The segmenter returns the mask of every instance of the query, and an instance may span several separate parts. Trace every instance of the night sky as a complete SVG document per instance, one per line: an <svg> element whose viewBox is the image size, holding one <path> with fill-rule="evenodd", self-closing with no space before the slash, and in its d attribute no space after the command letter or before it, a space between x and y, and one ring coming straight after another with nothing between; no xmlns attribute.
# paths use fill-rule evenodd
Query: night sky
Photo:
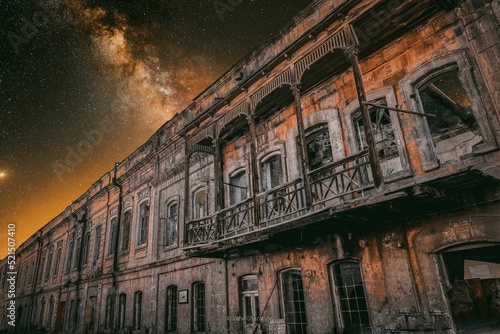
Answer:
<svg viewBox="0 0 500 334"><path fill-rule="evenodd" d="M89 188L97 179L141 145L166 121L189 104L196 96L246 54L275 34L313 0L187 0L181 1L159 0L43 0L39 1L9 0L2 3L0 12L0 258L4 257L7 251L6 228L9 223L16 223L16 240L18 245L62 211Z"/></svg>

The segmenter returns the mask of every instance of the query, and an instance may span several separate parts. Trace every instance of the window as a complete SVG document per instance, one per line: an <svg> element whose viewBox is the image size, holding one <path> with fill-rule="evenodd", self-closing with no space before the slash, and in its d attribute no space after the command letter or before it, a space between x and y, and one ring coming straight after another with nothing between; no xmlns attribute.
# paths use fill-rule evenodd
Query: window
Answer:
<svg viewBox="0 0 500 334"><path fill-rule="evenodd" d="M122 234L121 245L121 250L122 252L126 252L129 248L130 238L130 232L131 222L132 212L133 211L129 210L124 213L123 222Z"/></svg>
<svg viewBox="0 0 500 334"><path fill-rule="evenodd" d="M304 295L302 282L301 269L289 269L282 272L280 276L281 282L281 291L282 313L284 313L287 329L289 334L300 334L307 333L307 320L306 316Z"/></svg>
<svg viewBox="0 0 500 334"><path fill-rule="evenodd" d="M140 205L139 210L139 217L138 234L137 245L142 245L146 243L147 241L148 224L149 216L149 202L145 202Z"/></svg>
<svg viewBox="0 0 500 334"><path fill-rule="evenodd" d="M177 286L168 286L166 293L166 307L165 332L173 332L177 330Z"/></svg>
<svg viewBox="0 0 500 334"><path fill-rule="evenodd" d="M41 303L39 318L38 324L41 326L45 325L44 324L43 322L45 310L45 298L42 298Z"/></svg>
<svg viewBox="0 0 500 334"><path fill-rule="evenodd" d="M49 247L49 252L48 256L45 270L45 274L44 281L47 282L50 276L50 272L53 256L53 251L54 247L53 245Z"/></svg>
<svg viewBox="0 0 500 334"><path fill-rule="evenodd" d="M392 116L393 112L388 109L370 106L369 111L370 118L375 144L375 149L378 155L383 175L386 179L404 169L400 155L400 150L404 150L404 147L399 147L397 143L399 138L396 135L393 125L393 121L392 117L396 118L397 115ZM355 131L356 148L358 152L367 149L366 137L365 133L364 124L360 108L353 115L352 121ZM387 106L386 98L382 98L371 102L381 106Z"/></svg>
<svg viewBox="0 0 500 334"><path fill-rule="evenodd" d="M44 254L46 253L45 250L42 254L41 260L39 266L39 270L37 280L38 283L42 282L43 273L45 262L46 255Z"/></svg>
<svg viewBox="0 0 500 334"><path fill-rule="evenodd" d="M206 325L205 294L205 286L203 282L198 282L193 285L193 326L195 332L205 332Z"/></svg>
<svg viewBox="0 0 500 334"><path fill-rule="evenodd" d="M75 301L71 299L69 307L68 320L67 325L70 330L73 327L74 323L74 318L75 304L74 306Z"/></svg>
<svg viewBox="0 0 500 334"><path fill-rule="evenodd" d="M340 325L344 332L367 333L371 333L369 316L365 294L364 286L359 265L357 261L343 261L332 265L332 274L334 285L334 294L336 302L335 304L339 318Z"/></svg>
<svg viewBox="0 0 500 334"><path fill-rule="evenodd" d="M81 237L79 236L76 240L76 248L73 261L73 268L77 268L79 264L81 247Z"/></svg>
<svg viewBox="0 0 500 334"><path fill-rule="evenodd" d="M194 215L193 218L196 219L202 218L206 216L208 212L207 211L207 194L205 189L201 188L194 193L193 198L193 211Z"/></svg>
<svg viewBox="0 0 500 334"><path fill-rule="evenodd" d="M121 329L125 328L126 316L126 294L123 293L119 295L119 297L118 324L118 328Z"/></svg>
<svg viewBox="0 0 500 334"><path fill-rule="evenodd" d="M249 275L241 278L240 283L240 306L242 318L244 319L245 323L246 330L243 332L249 333L254 331L256 325L260 322L259 300L258 295L258 281L256 275Z"/></svg>
<svg viewBox="0 0 500 334"><path fill-rule="evenodd" d="M52 295L49 301L49 307L47 317L47 321L46 326L49 330L50 333L51 327L51 320L53 315L54 309L54 301Z"/></svg>
<svg viewBox="0 0 500 334"><path fill-rule="evenodd" d="M114 296L111 294L107 296L106 300L105 319L105 329L110 329L113 327L113 323L114 303Z"/></svg>
<svg viewBox="0 0 500 334"><path fill-rule="evenodd" d="M65 270L68 271L70 270L71 266L71 262L73 257L74 245L74 233L73 233L70 239L70 241L68 247L68 255L66 261L66 266Z"/></svg>
<svg viewBox="0 0 500 334"><path fill-rule="evenodd" d="M134 294L133 316L133 330L137 330L141 328L142 306L142 292L137 290Z"/></svg>
<svg viewBox="0 0 500 334"><path fill-rule="evenodd" d="M167 208L167 217L165 227L165 233L164 246L172 246L177 244L178 226L178 203L176 202L171 204Z"/></svg>
<svg viewBox="0 0 500 334"><path fill-rule="evenodd" d="M59 268L62 255L62 242L58 242L56 254L56 258L54 268L53 275L56 276L59 272Z"/></svg>
<svg viewBox="0 0 500 334"><path fill-rule="evenodd" d="M306 136L306 142L307 158L309 169L312 170L329 164L333 162L333 157L329 132L327 127L325 125L319 129L311 133Z"/></svg>
<svg viewBox="0 0 500 334"><path fill-rule="evenodd" d="M86 265L88 262L90 246L90 239L91 235L90 232L87 232L85 236L84 243L84 245L82 257L82 265Z"/></svg>
<svg viewBox="0 0 500 334"><path fill-rule="evenodd" d="M116 240L117 234L117 219L116 217L110 220L110 233L108 246L108 250L107 254L110 255L114 254Z"/></svg>
<svg viewBox="0 0 500 334"><path fill-rule="evenodd" d="M418 88L418 94L421 107L424 112L433 114L437 117L426 117L429 130L434 142L437 155L442 162L459 160L461 155L472 153L472 147L482 141L472 109L472 104L463 87L459 79L457 71L450 71L433 78Z"/></svg>
<svg viewBox="0 0 500 334"><path fill-rule="evenodd" d="M247 183L246 172L243 170L238 172L229 178L229 185L228 183L229 191L229 197L230 205L233 205L243 201L247 198L247 187L248 189Z"/></svg>
<svg viewBox="0 0 500 334"><path fill-rule="evenodd" d="M266 191L274 188L280 185L282 181L282 172L281 155L275 155L261 162L261 183L262 191Z"/></svg>
<svg viewBox="0 0 500 334"><path fill-rule="evenodd" d="M102 225L100 225L96 227L94 244L93 255L93 260L94 264L99 257L100 255L100 250L102 234Z"/></svg>

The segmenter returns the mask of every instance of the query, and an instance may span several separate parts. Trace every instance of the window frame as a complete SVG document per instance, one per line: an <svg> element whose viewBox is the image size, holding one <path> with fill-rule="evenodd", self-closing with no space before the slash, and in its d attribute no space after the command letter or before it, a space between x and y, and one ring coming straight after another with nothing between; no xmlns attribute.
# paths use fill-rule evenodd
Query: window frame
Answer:
<svg viewBox="0 0 500 334"><path fill-rule="evenodd" d="M123 226L121 229L120 234L120 252L123 253L127 254L129 249L130 249L130 235L133 217L132 216L132 208L128 208L124 211L123 216Z"/></svg>
<svg viewBox="0 0 500 334"><path fill-rule="evenodd" d="M275 151L266 155L259 159L259 174L261 182L260 181L259 188L260 192L265 192L270 191L281 186L286 182L286 178L284 174L285 170L284 165L283 155L282 155L281 151ZM269 176L264 173L263 169L264 165L269 164L270 160L275 158L279 161L279 165L280 169L278 175L278 184L273 186L272 183L272 172L271 172ZM271 183L267 190L263 183L265 178L266 178L268 182L270 178ZM270 167L270 172L272 170Z"/></svg>
<svg viewBox="0 0 500 334"><path fill-rule="evenodd" d="M114 255L115 248L115 244L117 241L117 236L118 218L116 215L109 220L109 236L108 243L107 256L111 256Z"/></svg>
<svg viewBox="0 0 500 334"><path fill-rule="evenodd" d="M139 290L134 292L133 316L133 324L132 326L133 330L140 330L142 325L142 306L143 292Z"/></svg>
<svg viewBox="0 0 500 334"><path fill-rule="evenodd" d="M149 225L150 219L150 203L148 198L138 204L137 230L136 247L143 247L147 246L148 242ZM142 208L145 208L143 213Z"/></svg>
<svg viewBox="0 0 500 334"><path fill-rule="evenodd" d="M126 324L126 300L127 295L124 293L120 293L119 295L119 299L118 318L118 329L124 329Z"/></svg>
<svg viewBox="0 0 500 334"><path fill-rule="evenodd" d="M305 149L307 156L305 157L308 170L310 172L322 167L329 165L337 160L334 158L334 153L333 149L332 144L333 143L328 122L321 122L316 124L312 125L305 129L304 134L306 148ZM322 164L314 168L313 169L310 163L310 154L308 148L309 144L313 140L307 138L321 131L326 131L330 144L330 156L332 160L331 162L325 164L321 163ZM297 141L298 144L298 138Z"/></svg>
<svg viewBox="0 0 500 334"><path fill-rule="evenodd" d="M338 288L335 268L343 264L356 264L359 271L360 278L364 296L364 300L366 305L367 310L366 311L368 319L368 323L366 327L367 333L371 333L372 329L371 319L372 319L370 312L368 296L366 292L365 283L361 266L359 260L354 258L346 258L340 260L334 261L328 264L328 271L331 283L330 286L334 306L336 321L341 331L345 331L347 325L344 318L344 312L342 308L342 304L340 300L341 296Z"/></svg>
<svg viewBox="0 0 500 334"><path fill-rule="evenodd" d="M418 89L434 78L453 69L457 70L458 78L471 104L472 112L477 123L478 131L483 140L483 143L473 147L473 154L479 154L488 152L497 148L494 136L489 113L484 98L488 94L482 81L480 76L474 74L475 66L470 62L468 54L464 51L460 50L461 51L451 52L443 56L434 58L423 63L415 70L405 76L399 83L400 89L408 109L422 112L423 109L418 100ZM409 140L416 141L418 150L420 157L423 171L428 171L437 168L441 165L434 147L434 142L428 126L425 117L417 115L409 115L412 126L412 132Z"/></svg>
<svg viewBox="0 0 500 334"><path fill-rule="evenodd" d="M304 287L302 276L302 269L297 267L292 267L280 270L278 274L279 275L280 309L281 318L285 319L286 324L288 333L292 333L303 334L307 333L308 320L306 307ZM284 274L295 272L300 272L300 282L302 294L302 300L297 301L294 299L289 301L285 299ZM296 313L303 313L305 317L305 323L297 323L289 321L287 315L289 313L286 308L289 308L288 302L295 304L302 303L301 307L304 310ZM292 292L296 292L293 289ZM293 314L295 315L295 309ZM300 326L298 328L295 326ZM290 282L293 284L293 281ZM295 294L293 297L295 298ZM300 298L300 291L299 296Z"/></svg>
<svg viewBox="0 0 500 334"><path fill-rule="evenodd" d="M250 274L239 277L239 295L240 313L243 320L244 320L243 325L246 327L251 325L253 329L260 322L260 318L259 281L257 275L253 274ZM252 290L244 290L244 281L255 280L258 289ZM252 314L248 316L247 311L246 298L250 298L250 306Z"/></svg>
<svg viewBox="0 0 500 334"><path fill-rule="evenodd" d="M245 201L249 198L249 181L247 169L244 167L240 167L227 174L226 191L227 195L228 206L236 205ZM246 185L245 190L238 187L244 187L235 183L233 179L236 179L243 180ZM239 192L239 200L234 192L232 192L232 188ZM232 185L238 186L236 187Z"/></svg>
<svg viewBox="0 0 500 334"><path fill-rule="evenodd" d="M192 325L194 333L205 333L207 327L206 318L206 286L204 282L200 281L193 283L192 288ZM204 298L197 298L201 296ZM198 290L202 289L202 291Z"/></svg>
<svg viewBox="0 0 500 334"><path fill-rule="evenodd" d="M165 305L165 332L168 333L177 331L178 317L177 299L178 297L178 287L175 285L171 285L166 288Z"/></svg>
<svg viewBox="0 0 500 334"><path fill-rule="evenodd" d="M391 124L398 150L398 154L401 165L401 170L395 173L383 175L384 183L392 182L412 175L404 136L402 131L398 113L393 110L388 110L390 118ZM342 119L347 136L349 148L351 155L360 152L358 145L358 141L355 126L355 119L361 116L361 111L358 101L354 101L344 108L343 116ZM397 104L393 86L386 86L367 93L367 101L374 101L384 99L387 106L396 108Z"/></svg>
<svg viewBox="0 0 500 334"><path fill-rule="evenodd" d="M209 215L208 204L208 190L206 186L200 186L195 189L191 194L192 202L192 218L193 220L202 219L208 216ZM197 203L196 201L197 195L202 192L206 193L205 194L204 199L205 200L204 205L205 203L203 215L200 215L199 211L197 208Z"/></svg>
<svg viewBox="0 0 500 334"><path fill-rule="evenodd" d="M163 247L168 249L177 247L179 240L179 228L180 202L178 198L168 200L164 206L166 211L165 214L165 218L160 218L160 221L163 220ZM171 215L171 210L173 206L177 206L175 215ZM173 224L174 228L171 228ZM170 234L173 233L173 236Z"/></svg>

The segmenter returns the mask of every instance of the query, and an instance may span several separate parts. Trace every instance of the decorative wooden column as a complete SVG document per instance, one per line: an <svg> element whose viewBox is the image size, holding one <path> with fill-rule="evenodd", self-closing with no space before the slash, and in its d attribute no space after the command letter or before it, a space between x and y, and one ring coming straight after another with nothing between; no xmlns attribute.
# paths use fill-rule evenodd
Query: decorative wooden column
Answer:
<svg viewBox="0 0 500 334"><path fill-rule="evenodd" d="M184 240L184 244L187 245L188 239L188 235L187 224L189 216L189 172L190 152L189 143L187 139L185 139L185 156L184 169L185 167L184 176L185 181L184 196L184 229L184 234L183 238Z"/></svg>
<svg viewBox="0 0 500 334"><path fill-rule="evenodd" d="M312 204L312 195L310 183L308 175L307 151L306 144L305 136L305 132L302 113L301 107L300 92L300 88L298 84L296 84L291 86L295 102L296 110L296 117L298 133L299 141L299 153L302 172L303 181L305 193L306 201L306 206L308 210Z"/></svg>
<svg viewBox="0 0 500 334"><path fill-rule="evenodd" d="M214 177L216 197L215 209L216 213L224 208L224 189L223 184L224 186L223 175L223 165L222 146L220 143L219 137L213 140L214 158Z"/></svg>
<svg viewBox="0 0 500 334"><path fill-rule="evenodd" d="M366 140L368 150L369 160L375 187L377 188L381 185L382 179L382 173L378 156L376 149L369 111L368 105L364 104L367 102L366 94L363 83L361 70L358 57L358 50L356 47L352 47L346 50L347 55L350 60L352 65L356 88L363 121Z"/></svg>
<svg viewBox="0 0 500 334"><path fill-rule="evenodd" d="M259 213L260 211L258 206L257 195L259 191L259 185L258 168L257 161L256 142L255 118L251 114L247 114L247 119L249 126L249 130L251 138L250 143L250 160L251 174L252 192L252 196L254 208L254 222L257 227L259 226L260 217Z"/></svg>

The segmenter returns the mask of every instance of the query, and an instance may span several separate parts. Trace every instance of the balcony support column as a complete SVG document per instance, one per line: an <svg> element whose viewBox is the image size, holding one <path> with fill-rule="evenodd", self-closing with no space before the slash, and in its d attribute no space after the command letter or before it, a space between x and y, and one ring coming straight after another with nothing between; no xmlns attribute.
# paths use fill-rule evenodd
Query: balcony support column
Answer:
<svg viewBox="0 0 500 334"><path fill-rule="evenodd" d="M377 151L376 150L375 140L372 127L368 105L364 102L368 102L367 99L362 77L362 73L359 62L358 55L358 50L356 47L352 47L346 50L347 55L350 60L352 65L357 94L362 117L368 151L370 165L375 187L379 188L382 182L382 173Z"/></svg>
<svg viewBox="0 0 500 334"><path fill-rule="evenodd" d="M257 228L259 227L260 219L258 203L257 198L257 194L259 191L259 182L258 171L257 156L256 147L257 143L255 125L255 120L252 115L248 114L247 117L247 121L249 126L250 140L250 169L251 175L252 195L254 210L254 223Z"/></svg>
<svg viewBox="0 0 500 334"><path fill-rule="evenodd" d="M295 102L297 128L298 130L298 139L300 163L301 165L303 182L304 186L305 194L306 206L308 210L312 204L312 195L309 177L308 176L308 166L307 157L308 157L306 145L305 132L303 119L301 107L301 101L300 88L298 84L291 86Z"/></svg>
<svg viewBox="0 0 500 334"><path fill-rule="evenodd" d="M185 153L184 170L185 168L184 175L184 204L183 211L184 217L183 221L185 222L183 228L183 235L184 245L188 245L188 235L189 231L187 229L187 223L189 219L189 178L190 152L189 143L187 139L185 141Z"/></svg>
<svg viewBox="0 0 500 334"><path fill-rule="evenodd" d="M213 140L214 154L214 175L216 198L215 207L215 211L218 212L224 208L224 203L223 170L223 163L222 146L218 138Z"/></svg>

